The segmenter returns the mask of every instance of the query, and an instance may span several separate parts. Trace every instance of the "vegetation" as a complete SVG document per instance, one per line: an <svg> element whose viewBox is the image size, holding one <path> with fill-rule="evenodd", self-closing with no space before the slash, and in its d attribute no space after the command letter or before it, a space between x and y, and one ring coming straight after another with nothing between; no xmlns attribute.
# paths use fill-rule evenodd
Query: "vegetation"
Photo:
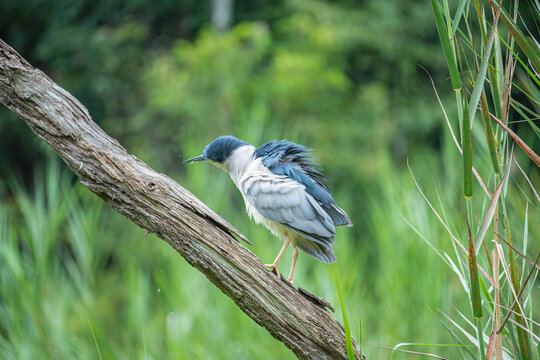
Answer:
<svg viewBox="0 0 540 360"><path fill-rule="evenodd" d="M270 139L284 138L309 146L323 165L338 204L348 212L355 227L337 230L337 264L327 266L300 254L294 282L334 303L338 320L346 318L352 335L361 338L362 350L369 359L410 357L401 350L435 354L452 358L480 358L480 352L493 350L510 358L539 359L536 323L513 315L505 325L499 351L490 339L497 300L501 304L499 324L510 307L538 323L538 272L533 272L522 293L520 305L512 303L533 267L519 253L534 261L540 249L540 201L534 189L540 189L540 173L535 164L496 122L494 117L507 124L534 153L540 153L538 121L540 110L537 55L538 43L531 40L540 12L535 4L505 3L497 21L495 1L409 2L367 0L358 5L348 1L290 0L269 5L259 1L235 3L233 26L223 33L212 28L210 2L164 1L150 7L138 1L75 2L33 0L0 3L0 28L5 41L81 100L99 124L136 156L173 177L254 241L251 250L267 263L281 245L271 234L248 220L241 197L225 174L210 166L184 167L178 158L198 155L210 140L229 133L258 145ZM0 216L0 359L62 358L249 359L268 358L293 359L293 355L235 307L233 303L166 245L121 217L82 187L65 168L14 115L0 108L1 149ZM499 301L485 273L492 276L496 256L500 256ZM471 167L478 171L493 199L501 185L496 208L477 181ZM428 70L441 98L439 103L429 77L419 64Z"/></svg>
<svg viewBox="0 0 540 360"><path fill-rule="evenodd" d="M540 47L519 28L517 20L519 14L517 2L508 9L503 4L490 1L487 10L477 2L463 2L464 7L458 7L455 17L451 17L447 0L440 4L433 0L432 5L456 97L458 112L458 124L461 129L461 147L454 135L452 123L446 118L450 130L463 159L463 193L466 209L467 234L458 227L452 230L441 220L456 243L454 258L440 256L462 279L462 285L471 302L472 314L469 323L474 330L466 330L454 324L454 337L461 344L472 343L477 349L479 358L487 357L486 352L497 358L531 359L540 357L537 347L539 339L533 318L533 291L538 261L527 258L528 226L528 203L521 207L526 212L517 232L510 219L517 214L508 211L508 173L515 163L519 169L519 162L514 159L514 144L518 145L536 166L540 166L540 157L518 136L505 125L513 120L509 112L513 106L539 138L538 127L530 118L531 114L536 118L540 103L539 91ZM480 143L485 146L479 157L486 164L483 172L485 181L477 170L475 174L482 189L476 190L482 194L479 200L473 199L473 150L472 137L473 123L478 108L480 108L484 138ZM498 29L499 19L507 30L506 39ZM459 78L459 72L466 73L469 86ZM522 75L519 79L514 77L517 63ZM522 262L519 267L517 256L520 246ZM502 309L511 310L502 321ZM473 27L472 18L476 19L478 27ZM492 226L493 237L486 231ZM466 341L460 340L460 335L468 337ZM493 127L492 120L501 126ZM535 192L537 206L540 199ZM508 323L510 316L516 319ZM491 11L492 21L487 17ZM533 283L529 284L532 275Z"/></svg>

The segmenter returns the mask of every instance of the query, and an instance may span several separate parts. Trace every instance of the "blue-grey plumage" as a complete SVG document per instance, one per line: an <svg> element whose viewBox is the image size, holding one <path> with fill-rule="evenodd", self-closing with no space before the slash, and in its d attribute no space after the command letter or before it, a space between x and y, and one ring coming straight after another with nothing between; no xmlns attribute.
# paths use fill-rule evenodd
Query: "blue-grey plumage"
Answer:
<svg viewBox="0 0 540 360"><path fill-rule="evenodd" d="M185 162L208 161L226 170L244 198L248 214L258 223L262 223L277 236L284 238L284 244L273 264L268 265L278 274L277 266L283 253L290 243L293 248L293 259L289 279L292 284L292 277L298 254L296 247L323 262L330 263L337 261L334 253L336 226L352 226L351 221L343 210L337 206L326 183L327 178L322 174L322 170L306 148L285 140L271 141L257 148L246 142L231 136L221 136L208 145L204 150L202 155L185 161Z"/></svg>

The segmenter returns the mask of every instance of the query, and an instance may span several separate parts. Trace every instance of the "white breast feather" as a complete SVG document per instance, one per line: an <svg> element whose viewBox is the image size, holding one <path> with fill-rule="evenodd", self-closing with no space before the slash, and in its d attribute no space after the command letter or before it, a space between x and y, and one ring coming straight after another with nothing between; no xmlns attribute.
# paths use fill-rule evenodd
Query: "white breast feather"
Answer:
<svg viewBox="0 0 540 360"><path fill-rule="evenodd" d="M268 219L261 214L254 205L247 200L246 191L257 179L266 178L277 178L281 176L274 174L267 168L263 165L260 158L253 159L253 153L255 149L253 146L244 146L237 149L230 157L227 164L231 178L239 190L243 197L248 215L258 224L262 224L276 236L281 237L287 232L287 228L277 222Z"/></svg>

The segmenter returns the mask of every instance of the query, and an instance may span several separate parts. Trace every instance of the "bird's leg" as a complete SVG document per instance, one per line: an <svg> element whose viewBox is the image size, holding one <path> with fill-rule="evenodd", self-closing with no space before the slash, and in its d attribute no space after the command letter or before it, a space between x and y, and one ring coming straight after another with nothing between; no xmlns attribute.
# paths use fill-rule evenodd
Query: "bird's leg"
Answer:
<svg viewBox="0 0 540 360"><path fill-rule="evenodd" d="M295 267L298 256L298 251L296 246L293 242L292 246L293 250L292 258L292 262L290 271L289 275L288 280L291 285L293 284L293 282L292 280Z"/></svg>
<svg viewBox="0 0 540 360"><path fill-rule="evenodd" d="M283 254L290 243L290 239L286 233L284 236L284 243L281 249L276 258L272 264L265 264L265 266L271 268L274 273L280 278L280 274L278 268L278 264Z"/></svg>

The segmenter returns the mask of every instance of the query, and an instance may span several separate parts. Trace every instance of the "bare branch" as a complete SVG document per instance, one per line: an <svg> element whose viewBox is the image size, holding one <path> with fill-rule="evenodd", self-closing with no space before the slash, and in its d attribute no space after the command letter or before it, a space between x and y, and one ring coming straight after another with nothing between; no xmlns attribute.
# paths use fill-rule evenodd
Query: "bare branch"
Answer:
<svg viewBox="0 0 540 360"><path fill-rule="evenodd" d="M235 237L246 240L238 231L211 210L193 195L166 175L155 172L146 164L127 152L116 140L110 137L93 122L86 108L76 99L56 84L41 71L34 68L8 45L0 39L0 101L22 118L32 131L51 146L80 179L81 183L105 201L113 208L141 227L165 240L193 266L204 274L258 324L266 328L272 336L281 341L301 359L347 359L344 329L329 313L326 309L316 304L268 271L254 254L241 245ZM355 350L355 357L360 360L359 350Z"/></svg>

